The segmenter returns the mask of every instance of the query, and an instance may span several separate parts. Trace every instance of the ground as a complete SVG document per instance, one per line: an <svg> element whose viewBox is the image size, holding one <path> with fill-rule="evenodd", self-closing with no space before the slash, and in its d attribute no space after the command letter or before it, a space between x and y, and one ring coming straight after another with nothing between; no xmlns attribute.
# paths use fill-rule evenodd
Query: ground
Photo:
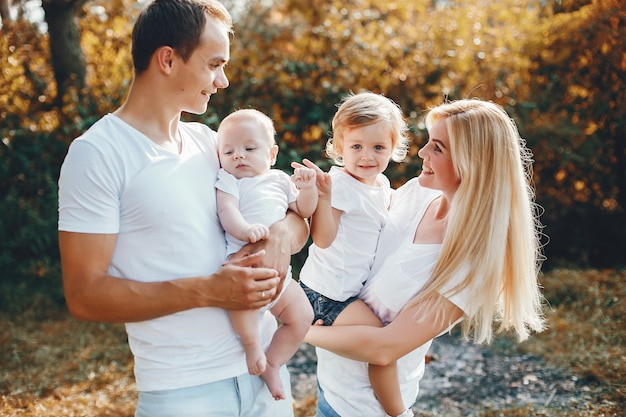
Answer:
<svg viewBox="0 0 626 417"><path fill-rule="evenodd" d="M546 305L547 330L516 347L506 336L498 336L490 347L478 346L463 342L457 332L434 340L414 411L418 417L523 417L534 416L557 417L620 417L626 415L626 328L623 321L626 314L626 270L579 270L561 269L542 276ZM132 417L136 398L131 358L123 325L81 322L71 318L64 305L49 294L26 295L19 287L0 292L0 415L4 417L23 417L38 416ZM295 417L312 417L315 412L315 354L311 347L304 344L288 365L291 369Z"/></svg>
<svg viewBox="0 0 626 417"><path fill-rule="evenodd" d="M498 348L478 346L463 341L459 335L446 335L435 340L430 352L431 360L427 363L425 374L420 384L420 393L413 409L417 416L449 417L472 416L488 410L498 410L515 406L535 415L551 416L558 415L568 415L568 411L576 410L583 415L588 403L593 400L590 387L570 373L561 370L537 356L494 352ZM294 397L297 401L315 394L316 379L312 368L316 361L314 349L304 344L290 364ZM300 417L309 417L308 413Z"/></svg>

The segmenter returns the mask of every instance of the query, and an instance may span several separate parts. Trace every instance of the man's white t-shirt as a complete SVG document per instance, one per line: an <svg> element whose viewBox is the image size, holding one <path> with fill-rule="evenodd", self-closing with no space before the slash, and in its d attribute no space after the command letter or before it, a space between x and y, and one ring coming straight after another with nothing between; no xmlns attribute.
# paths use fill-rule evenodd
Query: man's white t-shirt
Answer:
<svg viewBox="0 0 626 417"><path fill-rule="evenodd" d="M108 272L112 276L145 282L155 282L210 274L219 269L225 258L226 241L217 214L214 188L219 167L216 133L200 123L179 123L182 146L180 154L171 153L114 115L110 114L101 119L80 137L73 141L63 164L59 181L59 230L78 233L117 234L116 245ZM217 381L248 372L243 348L231 326L227 312L218 308L197 308L146 321L126 324L130 348L134 356L137 390L144 391L177 389ZM276 328L276 320L267 312L259 328L262 342L267 346Z"/></svg>
<svg viewBox="0 0 626 417"><path fill-rule="evenodd" d="M329 247L323 249L313 244L308 249L308 255L300 274L300 281L313 290L335 301L343 301L358 294L367 278L375 256L380 233L386 221L391 197L390 181L382 174L377 175L375 186L369 186L359 181L338 167L332 167L329 173L332 179L332 207L343 212L335 239Z"/></svg>
<svg viewBox="0 0 626 417"><path fill-rule="evenodd" d="M376 256L371 275L366 282L360 297L385 324L393 320L403 306L416 295L425 284L430 276L440 250L441 244L414 244L413 241L416 228L430 202L441 193L420 187L417 179L412 179L394 193L390 211L390 216L381 235ZM386 416L375 396L369 379L367 363L351 360L322 349L317 348L317 378L326 399L333 409L343 416ZM407 408L413 404L418 394L419 382L423 375L426 354L432 342L432 340L397 360L398 374L403 401ZM467 312L467 292L463 291L447 298L463 310ZM464 273L460 273L452 279L442 293L446 296L445 292L455 287L463 277Z"/></svg>

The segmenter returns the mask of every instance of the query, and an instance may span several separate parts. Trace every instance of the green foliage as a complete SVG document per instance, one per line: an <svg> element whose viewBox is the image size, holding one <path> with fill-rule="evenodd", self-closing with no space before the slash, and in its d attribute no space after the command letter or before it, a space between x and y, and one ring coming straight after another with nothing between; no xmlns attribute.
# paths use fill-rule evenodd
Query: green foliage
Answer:
<svg viewBox="0 0 626 417"><path fill-rule="evenodd" d="M422 165L416 153L427 137L421 118L429 107L449 98L478 97L499 102L510 111L535 154L535 179L538 201L546 210L542 218L551 241L546 247L549 265L623 265L626 251L625 190L626 174L624 85L626 66L623 55L626 36L625 11L619 0L536 1L508 0L497 2L454 2L399 0L380 2L369 0L277 0L268 6L265 2L246 2L236 19L228 76L232 86L212 98L210 112L201 116L184 116L216 127L222 118L236 108L255 107L271 116L276 124L280 149L277 166L289 172L291 162L307 157L327 169L331 164L323 152L337 105L346 93L367 90L383 93L398 103L404 110L411 127L412 145L406 162L390 165L387 173L395 187L416 175ZM47 37L28 21L3 22L0 44L0 140L0 265L3 269L2 281L18 281L24 274L36 278L58 271L56 184L59 168L69 143L98 118L119 106L132 80L130 33L141 4L130 0L94 0L86 3L80 14L81 43L87 63L87 87L81 91L69 91L59 107L50 97L55 90ZM301 264L307 251L297 256L295 264Z"/></svg>
<svg viewBox="0 0 626 417"><path fill-rule="evenodd" d="M545 208L546 233L552 237L552 243L546 248L549 256L577 261L583 265L610 266L624 263L626 248L626 102L626 62L624 56L626 33L626 9L620 0L556 1L554 9L546 8L540 24L541 38L528 45L532 60L531 75L531 93L517 110L523 124L523 130L536 155L535 174L539 201Z"/></svg>

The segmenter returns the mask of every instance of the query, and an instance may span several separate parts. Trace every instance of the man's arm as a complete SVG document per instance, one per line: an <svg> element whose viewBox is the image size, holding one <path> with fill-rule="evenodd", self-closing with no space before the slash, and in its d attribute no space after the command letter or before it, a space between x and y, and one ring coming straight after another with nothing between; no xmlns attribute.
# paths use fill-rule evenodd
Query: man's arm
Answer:
<svg viewBox="0 0 626 417"><path fill-rule="evenodd" d="M258 308L267 304L275 293L280 280L276 270L265 268L251 268L251 266L261 263L262 254L252 254L235 262L230 263L211 275L149 283L114 277L107 273L117 239L117 234L91 234L67 232L60 231L59 238L63 275L63 284L67 304L72 315L81 320L113 322L133 322L151 319L196 307L218 307L228 309L243 309Z"/></svg>

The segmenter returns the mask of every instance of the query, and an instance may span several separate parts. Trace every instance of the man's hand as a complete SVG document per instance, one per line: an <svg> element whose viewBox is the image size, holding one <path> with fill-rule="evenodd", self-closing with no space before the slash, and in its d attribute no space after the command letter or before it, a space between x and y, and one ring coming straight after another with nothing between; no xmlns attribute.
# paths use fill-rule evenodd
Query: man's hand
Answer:
<svg viewBox="0 0 626 417"><path fill-rule="evenodd" d="M224 263L223 267L210 277L210 287L206 293L212 297L209 303L212 306L230 310L245 309L256 309L264 306L270 302L278 292L278 287L281 283L281 279L275 269L267 268L253 268L262 262L265 252L261 251L249 255L236 258L232 257Z"/></svg>
<svg viewBox="0 0 626 417"><path fill-rule="evenodd" d="M281 284L274 295L279 295L282 288L282 281L286 276L290 263L292 254L300 251L308 239L308 225L304 219L292 211L288 211L286 216L283 220L276 222L270 226L270 234L268 238L257 242L246 245L237 252L232 255L227 263L231 263L248 258L247 261L252 266L268 268L276 270L281 278Z"/></svg>

